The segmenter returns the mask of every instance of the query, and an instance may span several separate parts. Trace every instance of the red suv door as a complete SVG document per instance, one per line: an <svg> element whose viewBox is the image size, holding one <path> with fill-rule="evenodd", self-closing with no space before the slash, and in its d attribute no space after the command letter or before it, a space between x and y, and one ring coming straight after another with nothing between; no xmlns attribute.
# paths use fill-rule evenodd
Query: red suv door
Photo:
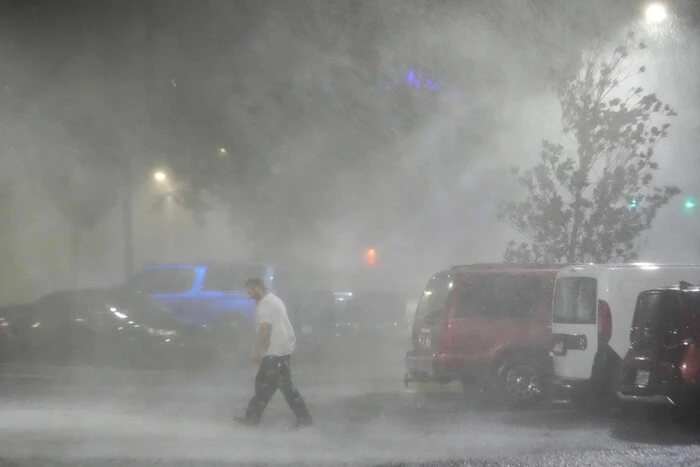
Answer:
<svg viewBox="0 0 700 467"><path fill-rule="evenodd" d="M531 272L494 272L470 271L457 283L459 299L454 311L454 351L465 367L475 372L489 368L503 350L526 345L537 338L533 334L533 326L540 315L542 279L539 274ZM538 328L546 329L544 323L537 323ZM546 347L546 339L542 344Z"/></svg>

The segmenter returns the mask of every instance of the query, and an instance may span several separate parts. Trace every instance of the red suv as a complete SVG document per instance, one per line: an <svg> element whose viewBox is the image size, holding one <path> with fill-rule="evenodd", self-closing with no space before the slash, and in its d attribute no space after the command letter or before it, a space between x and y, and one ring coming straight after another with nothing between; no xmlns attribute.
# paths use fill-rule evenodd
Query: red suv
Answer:
<svg viewBox="0 0 700 467"><path fill-rule="evenodd" d="M406 370L405 383L416 381L432 381L444 383L459 381L466 383L477 381L484 390L509 404L533 402L541 397L551 370L549 347L551 339L551 313L555 278L562 265L537 265L484 264L455 267L435 274L428 283L416 310L412 332L413 348L405 355Z"/></svg>
<svg viewBox="0 0 700 467"><path fill-rule="evenodd" d="M626 401L656 403L670 405L687 406L700 404L700 288L682 282L679 286L649 290L641 293L637 300L630 337L630 348L623 362L621 378L618 387L618 397Z"/></svg>

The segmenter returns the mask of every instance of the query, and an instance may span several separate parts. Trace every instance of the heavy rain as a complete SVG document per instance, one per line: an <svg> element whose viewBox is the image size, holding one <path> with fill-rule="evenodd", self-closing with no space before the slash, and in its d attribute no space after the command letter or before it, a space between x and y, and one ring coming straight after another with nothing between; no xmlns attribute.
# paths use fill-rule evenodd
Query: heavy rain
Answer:
<svg viewBox="0 0 700 467"><path fill-rule="evenodd" d="M0 0L0 465L179 465L697 465L700 456L700 240L699 179L700 115L700 4L695 0L61 0Z"/></svg>

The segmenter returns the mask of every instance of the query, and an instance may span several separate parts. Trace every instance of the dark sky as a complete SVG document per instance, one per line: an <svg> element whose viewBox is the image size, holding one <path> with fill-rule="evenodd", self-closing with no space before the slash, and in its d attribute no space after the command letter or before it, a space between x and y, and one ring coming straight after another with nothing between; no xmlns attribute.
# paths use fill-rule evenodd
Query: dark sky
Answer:
<svg viewBox="0 0 700 467"><path fill-rule="evenodd" d="M167 163L183 182L215 191L230 204L239 222L248 222L254 232L270 218L285 217L271 229L278 232L265 240L269 246L283 238L312 235L319 219L351 220L359 237L374 241L396 231L412 231L414 248L431 248L424 225L442 221L434 208L437 199L449 199L444 216L476 211L457 190L457 175L481 156L479 148L502 129L501 112L516 88L525 96L547 90L554 69L596 36L618 29L641 14L644 3L635 0L607 1L412 1L384 0L376 2L306 1L203 1L164 0L150 1L7 0L0 2L0 36L3 121L56 133L52 144L60 158L62 144L78 144L113 175L128 153L133 155L137 173L147 174L152 166ZM417 151L429 164L399 146L439 117L454 96L475 107L458 127L461 139L452 150ZM376 89L404 76L410 70L422 70L443 87L436 93L403 84L378 93ZM670 2L673 11L689 22L698 20L691 1ZM227 158L216 157L220 146L228 149Z"/></svg>

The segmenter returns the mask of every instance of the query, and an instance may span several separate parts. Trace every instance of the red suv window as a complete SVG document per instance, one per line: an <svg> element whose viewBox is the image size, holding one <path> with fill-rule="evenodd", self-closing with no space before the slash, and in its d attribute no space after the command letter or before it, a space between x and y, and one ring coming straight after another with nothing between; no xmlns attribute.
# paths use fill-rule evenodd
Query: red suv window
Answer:
<svg viewBox="0 0 700 467"><path fill-rule="evenodd" d="M466 276L460 283L460 297L457 315L462 317L477 315L502 316L528 316L533 314L537 305L541 283L541 277L533 275L503 274L474 274Z"/></svg>

